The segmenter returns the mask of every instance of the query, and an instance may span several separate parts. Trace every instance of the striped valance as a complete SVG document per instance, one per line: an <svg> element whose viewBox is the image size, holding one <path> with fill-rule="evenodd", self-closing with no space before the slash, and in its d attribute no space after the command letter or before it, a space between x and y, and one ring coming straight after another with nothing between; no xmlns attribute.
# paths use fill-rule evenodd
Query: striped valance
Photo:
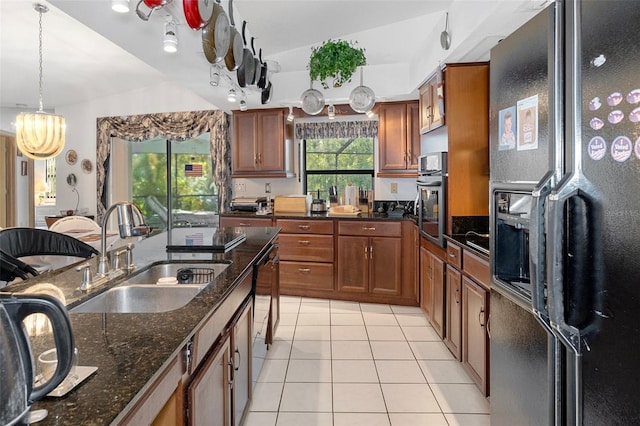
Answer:
<svg viewBox="0 0 640 426"><path fill-rule="evenodd" d="M374 137L378 134L378 121L374 120L368 120L366 121L346 121L324 122L310 122L296 123L295 128L295 135L297 139L318 139L341 138Z"/></svg>

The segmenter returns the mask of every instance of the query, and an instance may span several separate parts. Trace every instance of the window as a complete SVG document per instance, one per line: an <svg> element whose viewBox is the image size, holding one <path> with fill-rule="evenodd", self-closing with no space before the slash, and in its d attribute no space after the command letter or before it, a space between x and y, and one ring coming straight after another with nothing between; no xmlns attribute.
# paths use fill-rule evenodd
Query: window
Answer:
<svg viewBox="0 0 640 426"><path fill-rule="evenodd" d="M318 139L306 139L303 143L303 167L304 173L303 188L304 192L313 192L317 197L318 191L321 199L329 199L329 187L337 186L338 194L342 194L347 184L352 184L357 188L366 190L373 189L374 165L374 137L357 137L355 138Z"/></svg>
<svg viewBox="0 0 640 426"><path fill-rule="evenodd" d="M112 166L111 185L113 197L111 203L123 199L130 200L140 208L145 218L145 222L160 231L166 230L171 216L173 227L190 226L216 226L218 210L218 192L213 180L211 156L209 152L209 134L205 133L196 139L179 142L167 141L163 139L157 139L131 143L126 141L113 139L112 144L113 158L126 159L120 163L116 160ZM169 204L173 213L169 215ZM168 181L171 189L167 191Z"/></svg>

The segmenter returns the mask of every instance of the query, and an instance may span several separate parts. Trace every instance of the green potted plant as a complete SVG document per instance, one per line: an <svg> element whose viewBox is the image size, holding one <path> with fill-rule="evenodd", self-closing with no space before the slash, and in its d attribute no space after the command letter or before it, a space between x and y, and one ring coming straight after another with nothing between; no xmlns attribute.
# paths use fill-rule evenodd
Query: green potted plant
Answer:
<svg viewBox="0 0 640 426"><path fill-rule="evenodd" d="M366 65L365 51L361 48L353 47L357 42L353 43L342 40L330 40L325 41L320 47L313 47L308 66L311 80L319 80L325 90L329 87L325 81L328 77L332 77L334 87L339 87L344 83L350 81L352 75L359 66Z"/></svg>

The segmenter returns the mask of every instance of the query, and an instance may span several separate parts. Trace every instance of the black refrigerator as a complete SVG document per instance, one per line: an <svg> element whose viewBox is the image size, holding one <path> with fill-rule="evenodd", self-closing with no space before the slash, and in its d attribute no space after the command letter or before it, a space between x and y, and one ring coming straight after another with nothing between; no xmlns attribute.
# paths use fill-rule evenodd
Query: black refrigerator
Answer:
<svg viewBox="0 0 640 426"><path fill-rule="evenodd" d="M634 0L556 1L491 50L490 164L491 268L492 281L491 312L488 328L491 345L491 425L587 425L640 424L640 264L640 3Z"/></svg>

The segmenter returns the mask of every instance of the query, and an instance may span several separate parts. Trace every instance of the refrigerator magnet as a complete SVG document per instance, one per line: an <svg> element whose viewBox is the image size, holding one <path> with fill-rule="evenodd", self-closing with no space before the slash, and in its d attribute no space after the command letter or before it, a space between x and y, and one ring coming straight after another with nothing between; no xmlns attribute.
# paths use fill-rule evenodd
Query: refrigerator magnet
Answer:
<svg viewBox="0 0 640 426"><path fill-rule="evenodd" d="M606 141L600 136L596 136L591 139L588 145L588 153L589 157L593 160L600 160L605 157L607 147L606 146Z"/></svg>
<svg viewBox="0 0 640 426"><path fill-rule="evenodd" d="M515 133L517 128L516 123L516 110L515 106L512 106L499 111L499 133L500 137L497 150L502 151L515 149L516 143L516 135Z"/></svg>
<svg viewBox="0 0 640 426"><path fill-rule="evenodd" d="M615 138L611 146L611 154L614 160L618 162L625 162L631 155L633 151L632 141L626 136L620 136Z"/></svg>
<svg viewBox="0 0 640 426"><path fill-rule="evenodd" d="M528 150L533 150L538 148L538 95L534 95L534 96L524 99L518 101L516 106L517 108L517 119L518 123L517 136L517 151Z"/></svg>

